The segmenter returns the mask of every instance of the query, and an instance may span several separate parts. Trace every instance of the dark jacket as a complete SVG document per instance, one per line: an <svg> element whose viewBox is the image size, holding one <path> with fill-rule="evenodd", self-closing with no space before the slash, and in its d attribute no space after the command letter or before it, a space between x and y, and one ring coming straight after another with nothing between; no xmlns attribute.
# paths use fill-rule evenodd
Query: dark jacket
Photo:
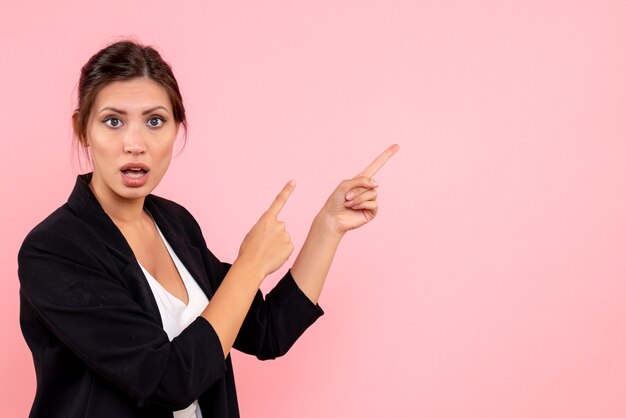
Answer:
<svg viewBox="0 0 626 418"><path fill-rule="evenodd" d="M208 321L199 317L171 342L163 329L156 301L127 241L102 208L88 186L90 175L79 176L67 203L54 212L27 235L18 255L21 305L20 318L22 331L33 355L37 381L37 390L30 417L95 418L172 417L172 410L182 409L198 398L204 418L239 416L232 366L230 356L225 361L218 336ZM262 359L271 359L284 354L296 340L323 312L304 295L289 272L264 299L258 291L233 347ZM199 226L187 210L173 202L149 194L145 200L145 206L178 256L210 300L231 265L219 261L207 248Z"/></svg>

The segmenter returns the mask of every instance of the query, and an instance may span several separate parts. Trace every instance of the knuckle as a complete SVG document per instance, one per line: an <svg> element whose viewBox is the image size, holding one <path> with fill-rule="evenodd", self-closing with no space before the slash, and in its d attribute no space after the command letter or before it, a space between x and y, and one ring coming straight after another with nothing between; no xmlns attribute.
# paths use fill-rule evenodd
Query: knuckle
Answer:
<svg viewBox="0 0 626 418"><path fill-rule="evenodd" d="M369 177L362 175L358 176L353 179L360 185L365 185L369 184Z"/></svg>

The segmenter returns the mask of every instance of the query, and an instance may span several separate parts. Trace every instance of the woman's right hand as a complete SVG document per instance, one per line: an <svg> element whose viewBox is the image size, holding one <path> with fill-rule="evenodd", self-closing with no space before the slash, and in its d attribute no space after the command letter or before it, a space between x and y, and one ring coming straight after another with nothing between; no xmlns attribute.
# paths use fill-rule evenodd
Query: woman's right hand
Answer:
<svg viewBox="0 0 626 418"><path fill-rule="evenodd" d="M246 235L240 247L238 261L248 263L256 268L259 268L264 278L281 267L287 260L293 251L294 246L286 229L284 222L278 220L278 215L293 191L295 187L295 181L291 180L284 187L275 199L267 211L263 213L257 222Z"/></svg>

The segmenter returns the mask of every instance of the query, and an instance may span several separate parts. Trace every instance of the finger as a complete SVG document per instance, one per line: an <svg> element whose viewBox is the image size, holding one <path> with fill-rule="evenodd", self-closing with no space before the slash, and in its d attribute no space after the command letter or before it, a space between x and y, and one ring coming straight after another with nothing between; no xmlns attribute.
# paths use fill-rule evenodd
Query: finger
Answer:
<svg viewBox="0 0 626 418"><path fill-rule="evenodd" d="M399 144L394 144L389 147L382 153L371 163L358 175L360 175L368 177L372 177L387 161L392 156L399 150Z"/></svg>
<svg viewBox="0 0 626 418"><path fill-rule="evenodd" d="M378 202L376 201L368 200L352 207L349 209L356 210L367 210L371 211L374 215L377 213L378 207Z"/></svg>
<svg viewBox="0 0 626 418"><path fill-rule="evenodd" d="M347 197L352 190L361 189L372 189L378 187L379 185L376 181L367 177L363 176L359 176L351 179L344 180L340 183L339 188L344 194L344 198L348 199Z"/></svg>
<svg viewBox="0 0 626 418"><path fill-rule="evenodd" d="M275 198L267 212L272 214L277 217L284 206L288 199L291 194L295 188L296 183L295 180L290 180L283 188L279 194Z"/></svg>
<svg viewBox="0 0 626 418"><path fill-rule="evenodd" d="M348 207L354 207L364 202L369 201L375 201L377 198L377 191L375 190L369 190L351 200L345 202L345 206Z"/></svg>
<svg viewBox="0 0 626 418"><path fill-rule="evenodd" d="M371 189L361 187L357 187L350 190L346 193L345 198L347 200L352 200L366 191Z"/></svg>

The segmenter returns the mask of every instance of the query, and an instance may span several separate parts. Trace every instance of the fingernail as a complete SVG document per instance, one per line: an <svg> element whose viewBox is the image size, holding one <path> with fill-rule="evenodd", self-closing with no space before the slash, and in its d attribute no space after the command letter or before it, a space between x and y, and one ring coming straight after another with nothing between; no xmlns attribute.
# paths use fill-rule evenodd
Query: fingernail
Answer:
<svg viewBox="0 0 626 418"><path fill-rule="evenodd" d="M349 207L353 205L354 203L354 201L350 200L351 201L348 201L344 204Z"/></svg>
<svg viewBox="0 0 626 418"><path fill-rule="evenodd" d="M346 200L350 200L354 197L355 193L354 192L350 192L346 194Z"/></svg>
<svg viewBox="0 0 626 418"><path fill-rule="evenodd" d="M371 185L375 186L379 186L379 184L376 180L372 179L371 178L370 183Z"/></svg>
<svg viewBox="0 0 626 418"><path fill-rule="evenodd" d="M293 179L289 181L289 185L291 186L295 186L296 182L296 181L297 180Z"/></svg>

